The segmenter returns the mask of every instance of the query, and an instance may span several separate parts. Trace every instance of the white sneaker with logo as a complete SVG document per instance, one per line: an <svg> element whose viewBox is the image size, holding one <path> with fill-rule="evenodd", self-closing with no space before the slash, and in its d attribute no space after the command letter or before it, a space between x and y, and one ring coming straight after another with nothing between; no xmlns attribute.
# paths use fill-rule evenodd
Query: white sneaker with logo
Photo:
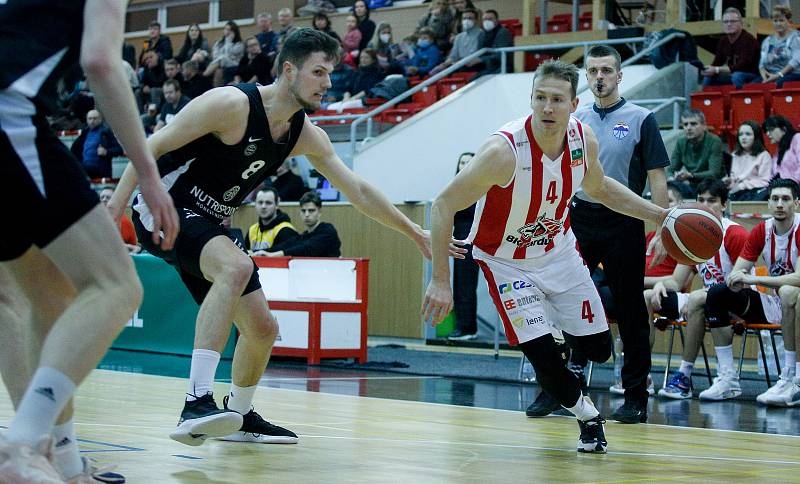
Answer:
<svg viewBox="0 0 800 484"><path fill-rule="evenodd" d="M620 395L624 395L625 391L622 385L622 381L615 381L615 383L609 387L609 391L613 394ZM649 395L652 396L655 394L654 386L654 382L650 374L648 374L647 383L648 385L647 390Z"/></svg>
<svg viewBox="0 0 800 484"><path fill-rule="evenodd" d="M719 401L734 398L742 394L738 376L735 372L722 372L715 378L712 386L699 394L700 400L706 400Z"/></svg>
<svg viewBox="0 0 800 484"><path fill-rule="evenodd" d="M771 406L786 406L793 384L794 373L784 368L777 383L775 384L762 394L758 395L756 399L758 403Z"/></svg>

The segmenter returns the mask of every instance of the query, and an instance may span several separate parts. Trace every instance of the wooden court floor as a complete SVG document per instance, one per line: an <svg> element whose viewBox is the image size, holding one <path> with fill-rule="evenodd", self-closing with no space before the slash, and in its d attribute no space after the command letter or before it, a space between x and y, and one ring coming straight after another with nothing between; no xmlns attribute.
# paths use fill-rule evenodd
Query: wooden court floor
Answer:
<svg viewBox="0 0 800 484"><path fill-rule="evenodd" d="M574 418L527 419L519 412L269 388L258 389L255 408L268 420L296 431L301 437L298 445L267 445L209 441L199 447L189 447L170 440L166 435L177 422L186 382L177 378L96 370L77 394L76 428L81 439L81 449L102 464L115 464L131 483L382 482L481 482L500 483L523 482L648 482L701 480L705 482L800 482L800 437L651 425L606 424L610 446L608 455L581 455L574 450L578 432ZM5 390L0 395L0 425L7 425L13 412ZM217 394L223 395L228 387L218 383Z"/></svg>

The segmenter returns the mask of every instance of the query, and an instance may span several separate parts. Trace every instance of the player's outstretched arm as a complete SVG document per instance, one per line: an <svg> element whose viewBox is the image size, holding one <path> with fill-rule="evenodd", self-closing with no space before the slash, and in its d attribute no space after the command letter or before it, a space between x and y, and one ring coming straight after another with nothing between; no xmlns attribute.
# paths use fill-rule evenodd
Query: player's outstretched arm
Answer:
<svg viewBox="0 0 800 484"><path fill-rule="evenodd" d="M123 37L126 1L120 0L87 0L84 10L84 30L81 42L81 64L97 103L122 146L140 174L142 192L152 211L155 225L154 242L161 243L164 249L171 249L179 229L179 222L172 200L160 182L154 159L145 146L145 137L133 96L123 69L120 54ZM165 234L164 242L155 239L160 230Z"/></svg>
<svg viewBox="0 0 800 484"><path fill-rule="evenodd" d="M448 242L453 231L454 216L456 212L472 205L495 185L503 186L510 181L513 176L515 167L515 158L507 142L498 136L492 136L481 148L471 161L445 188L434 200L431 212L432 279L428 286L423 303L422 312L424 320L431 319L432 324L439 324L452 308L452 293L450 285L450 272L448 258Z"/></svg>
<svg viewBox="0 0 800 484"><path fill-rule="evenodd" d="M586 156L587 168L582 187L588 195L616 212L646 221L650 221L660 226L668 211L642 198L614 179L605 176L601 165L598 160L599 149L597 140L591 129L586 124L584 126L587 150Z"/></svg>

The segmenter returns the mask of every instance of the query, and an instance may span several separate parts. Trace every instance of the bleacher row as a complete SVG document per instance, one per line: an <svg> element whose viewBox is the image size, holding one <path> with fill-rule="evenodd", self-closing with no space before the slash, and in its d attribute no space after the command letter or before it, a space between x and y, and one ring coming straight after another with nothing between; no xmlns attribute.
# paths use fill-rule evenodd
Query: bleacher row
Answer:
<svg viewBox="0 0 800 484"><path fill-rule="evenodd" d="M776 89L774 84L746 84L742 90L735 90L733 86L706 86L702 91L691 94L691 106L703 112L708 126L715 134L722 135L730 134L729 139L734 138L739 126L745 121L750 120L762 123L766 117L774 114L784 116L795 126L800 127L800 81L786 82L782 89Z"/></svg>

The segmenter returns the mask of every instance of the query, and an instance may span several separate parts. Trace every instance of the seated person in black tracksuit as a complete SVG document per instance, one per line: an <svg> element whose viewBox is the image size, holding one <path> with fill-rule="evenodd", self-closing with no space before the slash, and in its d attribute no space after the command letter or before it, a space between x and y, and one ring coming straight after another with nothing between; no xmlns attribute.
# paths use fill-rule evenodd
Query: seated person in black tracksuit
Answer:
<svg viewBox="0 0 800 484"><path fill-rule="evenodd" d="M267 256L295 256L318 257L339 257L341 244L336 230L332 224L320 221L322 202L318 194L314 191L309 191L300 198L300 209L302 218L307 230L294 239L282 244L276 244L267 251Z"/></svg>

